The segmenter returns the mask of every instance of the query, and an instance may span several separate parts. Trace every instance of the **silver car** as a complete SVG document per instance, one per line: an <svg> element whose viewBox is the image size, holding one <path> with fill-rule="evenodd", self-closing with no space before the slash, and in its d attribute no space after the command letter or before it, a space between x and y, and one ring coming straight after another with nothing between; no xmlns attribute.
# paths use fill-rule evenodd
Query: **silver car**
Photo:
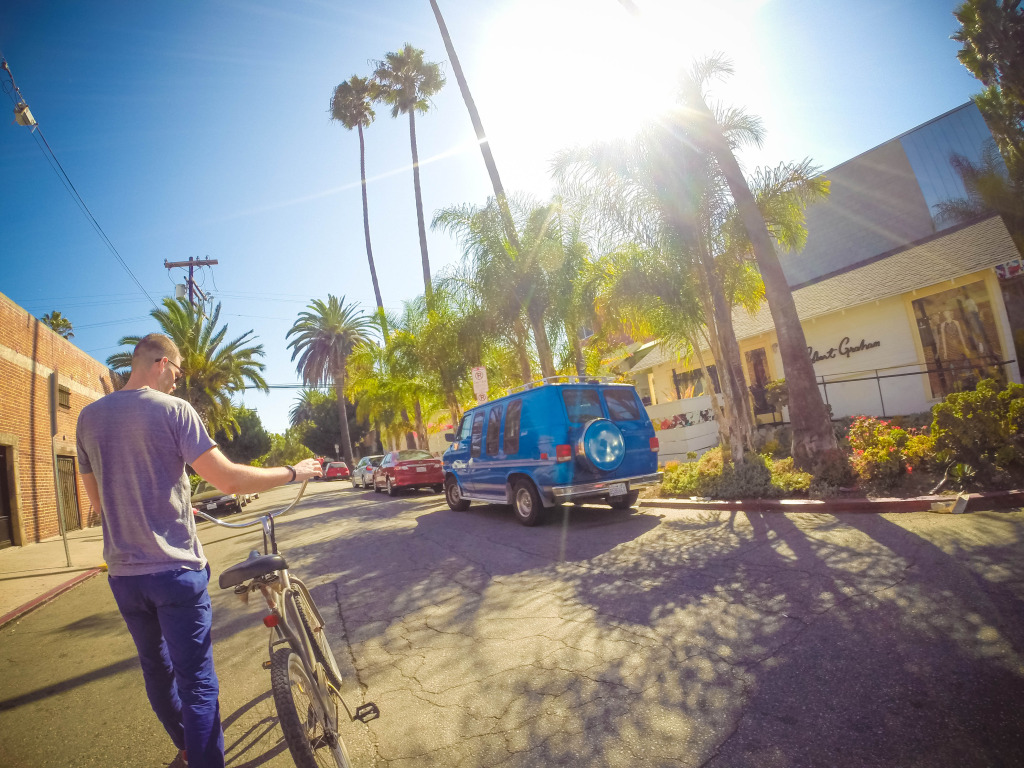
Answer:
<svg viewBox="0 0 1024 768"><path fill-rule="evenodd" d="M375 469L380 463L384 455L374 455L361 458L352 473L351 480L354 488L359 488L368 489L373 487L373 474Z"/></svg>

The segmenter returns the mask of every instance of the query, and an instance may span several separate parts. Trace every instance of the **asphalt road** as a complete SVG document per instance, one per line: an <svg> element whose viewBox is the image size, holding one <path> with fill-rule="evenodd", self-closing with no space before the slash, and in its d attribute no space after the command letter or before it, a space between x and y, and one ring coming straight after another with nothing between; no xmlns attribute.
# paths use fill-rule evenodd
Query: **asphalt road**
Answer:
<svg viewBox="0 0 1024 768"><path fill-rule="evenodd" d="M625 513L594 507L570 508L539 528L523 528L504 509L474 505L465 513L450 512L440 496L423 492L394 500L341 483L313 484L301 507L278 525L279 541L293 571L305 579L325 614L346 682L345 699L352 707L372 698L384 713L377 722L347 725L345 736L356 765L401 768L436 766L714 766L852 766L1018 766L1024 763L1024 514L797 515L715 514L645 508ZM9 768L167 766L175 752L146 703L133 647L101 575L0 631L0 764ZM268 638L255 600L248 607L214 586L215 648L230 766L290 766L263 668ZM259 545L259 534L203 526L200 532L215 574ZM278 504L292 489L264 494L257 507Z"/></svg>

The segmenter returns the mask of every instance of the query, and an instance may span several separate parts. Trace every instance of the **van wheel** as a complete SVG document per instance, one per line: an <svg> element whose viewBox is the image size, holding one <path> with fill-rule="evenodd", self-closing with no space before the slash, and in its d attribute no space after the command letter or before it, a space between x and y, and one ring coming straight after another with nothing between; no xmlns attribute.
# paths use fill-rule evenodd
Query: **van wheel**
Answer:
<svg viewBox="0 0 1024 768"><path fill-rule="evenodd" d="M468 509L470 505L469 501L462 498L458 482L454 476L449 476L445 481L444 489L447 503L450 508L454 511L464 511Z"/></svg>
<svg viewBox="0 0 1024 768"><path fill-rule="evenodd" d="M513 509L519 522L527 526L535 526L540 522L543 514L543 507L538 493L532 482L528 480L518 480L513 487Z"/></svg>
<svg viewBox="0 0 1024 768"><path fill-rule="evenodd" d="M612 509L622 510L630 508L637 502L639 495L639 490L634 490L628 492L625 496L612 498L608 501Z"/></svg>

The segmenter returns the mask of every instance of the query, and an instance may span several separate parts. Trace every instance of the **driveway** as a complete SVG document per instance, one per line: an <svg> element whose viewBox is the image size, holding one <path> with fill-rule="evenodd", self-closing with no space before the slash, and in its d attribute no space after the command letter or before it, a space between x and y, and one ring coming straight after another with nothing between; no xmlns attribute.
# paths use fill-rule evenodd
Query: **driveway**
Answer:
<svg viewBox="0 0 1024 768"><path fill-rule="evenodd" d="M764 766L1007 766L1024 764L1020 725L1024 702L1024 513L865 515L714 513L648 508L625 513L594 507L569 507L539 528L523 528L502 508L475 505L461 514L448 510L440 495L421 493L393 499L342 484L311 485L310 498L278 527L280 546L325 613L334 648L347 676L346 702L376 701L384 714L370 725L351 724L344 733L357 766ZM131 645L101 576L0 631L0 721L5 766L168 765L174 753L147 706ZM291 766L277 726L265 670L266 636L255 600L247 607L214 587L215 643L230 766ZM201 534L215 572L243 558L260 536L203 525ZM262 496L259 506L276 504L291 491L283 489Z"/></svg>

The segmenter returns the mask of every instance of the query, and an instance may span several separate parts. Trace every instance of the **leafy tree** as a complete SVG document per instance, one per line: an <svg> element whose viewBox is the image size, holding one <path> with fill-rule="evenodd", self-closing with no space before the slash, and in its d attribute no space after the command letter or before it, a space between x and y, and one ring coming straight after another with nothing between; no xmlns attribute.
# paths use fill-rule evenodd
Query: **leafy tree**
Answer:
<svg viewBox="0 0 1024 768"><path fill-rule="evenodd" d="M254 331L250 330L226 343L228 325L217 327L221 306L219 302L210 316L183 299L164 298L162 309L153 309L150 314L158 323L162 331L176 343L182 355L182 375L173 394L190 402L200 415L210 432L238 430L231 395L250 388L269 391L262 374L265 366L257 360L264 356L262 344L252 344ZM118 344L129 345L132 349L115 353L107 358L106 364L119 373L126 374L131 368L132 350L143 336L126 336Z"/></svg>
<svg viewBox="0 0 1024 768"><path fill-rule="evenodd" d="M284 434L270 434L271 446L269 452L260 460L262 466L271 466L292 465L314 455L312 451L302 443L303 432L302 428L288 428Z"/></svg>
<svg viewBox="0 0 1024 768"><path fill-rule="evenodd" d="M439 64L424 61L424 52L406 43L401 51L388 53L384 60L378 61L374 76L378 84L380 100L391 106L391 114L394 119L401 114L408 114L409 121L414 187L425 294L429 302L431 291L431 279L422 201L415 123L415 114L428 112L430 105L430 98L444 86L445 80Z"/></svg>
<svg viewBox="0 0 1024 768"><path fill-rule="evenodd" d="M353 451L345 409L345 381L347 360L354 351L367 342L373 322L353 304L346 304L344 295L341 299L329 294L327 302L317 299L308 305L308 311L302 312L287 334L287 338L294 337L287 347L293 351L292 361L298 357L297 370L306 385L314 387L331 385L336 392L341 441L344 458L351 469L354 465Z"/></svg>
<svg viewBox="0 0 1024 768"><path fill-rule="evenodd" d="M365 158L364 127L368 127L376 116L371 104L377 99L379 87L376 81L353 76L348 80L343 82L336 87L330 103L331 119L339 122L348 130L356 129L359 137L360 165L363 214L365 247L378 311L383 314L383 304L372 253L369 224Z"/></svg>
<svg viewBox="0 0 1024 768"><path fill-rule="evenodd" d="M224 454L235 463L250 464L271 450L271 440L270 435L263 426L260 417L254 409L238 408L233 412L238 431L233 435L223 430L217 432L214 437Z"/></svg>
<svg viewBox="0 0 1024 768"><path fill-rule="evenodd" d="M301 428L301 441L317 455L337 457L336 446L342 446L344 438L339 422L339 410L335 391L330 391L325 393L314 390L304 390L313 393L309 416L297 425ZM367 429L356 419L356 408L352 403L346 402L345 409L348 425L348 433L353 444L358 444L365 434Z"/></svg>
<svg viewBox="0 0 1024 768"><path fill-rule="evenodd" d="M55 310L51 313L44 314L41 319L42 323L47 326L60 335L63 339L69 339L74 336L72 323L64 316L60 312Z"/></svg>

